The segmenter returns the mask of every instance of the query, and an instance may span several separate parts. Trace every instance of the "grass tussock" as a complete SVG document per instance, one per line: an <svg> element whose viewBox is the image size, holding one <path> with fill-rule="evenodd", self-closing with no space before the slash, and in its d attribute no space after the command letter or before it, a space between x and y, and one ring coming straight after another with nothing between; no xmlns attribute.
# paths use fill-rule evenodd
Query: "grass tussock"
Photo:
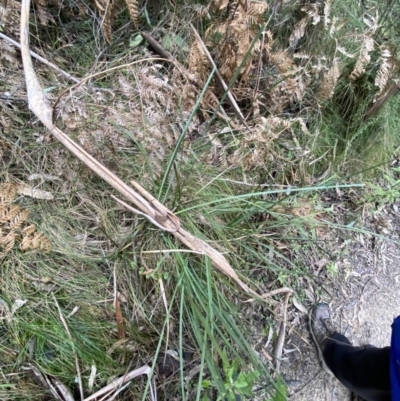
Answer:
<svg viewBox="0 0 400 401"><path fill-rule="evenodd" d="M87 151L127 183L134 178L178 216L184 228L225 255L241 279L260 295L287 286L304 304L318 300L323 292L309 262L336 241L333 233L339 224L320 192L336 197L340 178L385 162L398 144L397 97L387 96L397 83L398 57L386 9L360 10L358 3L301 3L296 0L274 4L260 1L158 2L67 2L40 0L32 7L32 48L75 77L92 76L90 82L70 88L68 80L37 61L35 67L49 101L54 105L54 122ZM2 365L1 400L51 399L49 388L37 378L35 371L64 383L75 399L80 399L80 384L86 398L112 380L148 363L157 373L158 399L234 400L236 395L276 400L286 392L273 357L262 345L269 332L276 341L285 314L294 327L299 321L290 299L278 294L261 301L242 293L234 283L216 271L207 257L191 252L173 237L112 201L113 190L73 157L40 126L27 108L18 53L4 38L0 40L0 108L0 182L10 188L26 188L8 198L0 195L1 307L0 350ZM18 40L19 3L9 0L3 9L2 32ZM120 400L147 398L150 385L146 378L137 378L116 396ZM190 22L200 34L233 98L227 101L227 90L222 90ZM158 57L137 30L148 31L167 52L167 60ZM314 298L303 288L315 285ZM23 246L25 233L31 239L30 246ZM24 233L25 225L36 230Z"/></svg>

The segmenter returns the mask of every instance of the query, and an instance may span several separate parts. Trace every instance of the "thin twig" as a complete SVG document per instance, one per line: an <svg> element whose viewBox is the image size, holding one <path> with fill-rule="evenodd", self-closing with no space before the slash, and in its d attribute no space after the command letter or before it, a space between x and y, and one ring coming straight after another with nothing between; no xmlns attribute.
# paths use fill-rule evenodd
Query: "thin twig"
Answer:
<svg viewBox="0 0 400 401"><path fill-rule="evenodd" d="M156 250L144 251L140 252L143 254L147 254L166 253L175 253L173 252L180 253L189 253L198 254L202 255L203 253L191 250L185 249L168 249L164 250Z"/></svg>
<svg viewBox="0 0 400 401"><path fill-rule="evenodd" d="M81 80L71 75L54 64L45 59L36 53L30 50L30 55L39 61L60 73L69 79L70 79L78 84ZM21 45L17 42L0 32L0 37L19 49L21 49Z"/></svg>
<svg viewBox="0 0 400 401"><path fill-rule="evenodd" d="M169 343L170 326L169 322L170 318L169 313L167 298L166 299L165 289L162 278L160 278L159 281L160 286L161 294L166 312L166 328L167 326L166 341L164 357L164 366L166 363L167 352Z"/></svg>
<svg viewBox="0 0 400 401"><path fill-rule="evenodd" d="M106 395L103 399L107 401L113 401L119 394L120 393L131 384L129 383L126 384L122 386L117 390L115 392L110 398L106 398L110 395ZM99 401L101 401L100 399Z"/></svg>
<svg viewBox="0 0 400 401"><path fill-rule="evenodd" d="M145 32L141 31L140 34L150 45L160 56L170 61L175 61L175 58L166 50L149 34Z"/></svg>
<svg viewBox="0 0 400 401"><path fill-rule="evenodd" d="M276 289L269 292L261 295L262 298L267 298L283 293L287 293L291 294L293 291L293 290L287 287L281 287L283 288Z"/></svg>
<svg viewBox="0 0 400 401"><path fill-rule="evenodd" d="M63 324L67 334L70 340L74 356L77 374L78 382L80 393L81 400L84 400L84 397L82 381L78 358L77 355L74 342L68 326L66 321L65 320L60 307L56 298L53 292L52 291L52 296L57 308L59 313L60 319Z"/></svg>
<svg viewBox="0 0 400 401"><path fill-rule="evenodd" d="M217 81L220 86L223 92L227 92L227 98L229 102L233 108L235 112L238 117L246 127L249 131L250 129L237 103L219 71L212 57L203 41L194 26L191 23L190 25L196 38L201 46L211 65L215 69Z"/></svg>
<svg viewBox="0 0 400 401"><path fill-rule="evenodd" d="M115 262L113 271L114 293L114 306L116 317L117 328L118 332L118 337L121 339L125 339L124 324L120 303L118 297L117 285L116 268L116 264ZM123 354L123 360L125 357L125 351Z"/></svg>
<svg viewBox="0 0 400 401"><path fill-rule="evenodd" d="M253 101L257 100L256 99L256 96L259 91L259 87L261 75L262 63L262 56L263 52L261 51L260 51L258 63L257 65L256 82L253 93ZM262 36L262 40L261 44L260 49L263 49L264 48L265 38L265 31L263 31Z"/></svg>
<svg viewBox="0 0 400 401"><path fill-rule="evenodd" d="M279 374L280 366L280 360L282 356L282 352L285 338L286 327L287 313L288 301L292 291L286 293L283 309L283 317L282 321L280 325L279 333L277 343L275 349L274 355L276 360L276 370Z"/></svg>

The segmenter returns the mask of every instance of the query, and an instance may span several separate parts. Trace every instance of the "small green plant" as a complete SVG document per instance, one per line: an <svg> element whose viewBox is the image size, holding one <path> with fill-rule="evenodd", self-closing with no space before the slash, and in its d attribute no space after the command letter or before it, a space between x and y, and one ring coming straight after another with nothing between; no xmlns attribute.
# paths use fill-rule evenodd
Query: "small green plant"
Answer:
<svg viewBox="0 0 400 401"><path fill-rule="evenodd" d="M285 384L281 377L279 376L277 381L276 384L276 390L274 396L268 401L285 401L287 400L286 393L286 389Z"/></svg>
<svg viewBox="0 0 400 401"><path fill-rule="evenodd" d="M330 263L326 266L327 273L328 272L331 276L335 276L336 275L338 271L337 264L334 262Z"/></svg>
<svg viewBox="0 0 400 401"><path fill-rule="evenodd" d="M375 203L378 209L383 206L387 203L393 203L397 201L400 197L400 180L395 177L400 172L400 168L394 168L388 173L384 174L385 185L380 185L373 183L368 183L368 187L370 188L370 193L365 197L366 201L371 203Z"/></svg>
<svg viewBox="0 0 400 401"><path fill-rule="evenodd" d="M219 395L218 401L226 400L229 401L236 401L237 396L245 396L252 397L253 395L252 388L255 381L261 374L257 371L251 371L247 373L243 373L238 367L238 363L234 360L234 361L230 363L227 356L225 349L221 355L223 362L223 368L225 376L225 394Z"/></svg>

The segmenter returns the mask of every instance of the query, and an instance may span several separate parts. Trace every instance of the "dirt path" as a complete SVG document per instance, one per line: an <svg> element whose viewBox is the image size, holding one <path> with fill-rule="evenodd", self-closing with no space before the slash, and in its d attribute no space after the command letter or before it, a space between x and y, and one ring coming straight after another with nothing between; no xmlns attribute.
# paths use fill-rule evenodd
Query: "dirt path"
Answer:
<svg viewBox="0 0 400 401"><path fill-rule="evenodd" d="M344 334L356 345L371 344L377 346L386 346L390 344L391 324L394 318L400 314L400 244L380 240L376 241L360 235L359 240L351 251L351 259L338 266L341 271L331 287L332 299L322 299L330 304L332 312L334 327ZM283 366L282 374L288 385L288 401L350 401L350 393L338 381L321 370L317 361L316 354L307 329L307 318L304 314L297 329L298 334L291 334L287 339L284 347L287 351L286 360ZM390 235L392 239L398 240L397 228L400 224L397 215L390 209L384 216L385 226L390 226ZM388 234L385 228L384 234Z"/></svg>

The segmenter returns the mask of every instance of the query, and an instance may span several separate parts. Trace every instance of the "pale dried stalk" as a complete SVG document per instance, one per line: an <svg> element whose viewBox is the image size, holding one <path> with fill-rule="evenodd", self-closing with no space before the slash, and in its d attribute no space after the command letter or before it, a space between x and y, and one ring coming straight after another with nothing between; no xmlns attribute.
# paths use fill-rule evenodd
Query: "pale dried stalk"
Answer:
<svg viewBox="0 0 400 401"><path fill-rule="evenodd" d="M282 354L283 347L285 339L286 325L287 315L288 301L292 291L288 292L287 292L285 297L283 309L283 316L282 321L280 325L279 333L277 343L275 349L274 355L276 360L276 370L279 374L280 369L280 365Z"/></svg>
<svg viewBox="0 0 400 401"><path fill-rule="evenodd" d="M30 55L35 58L39 61L60 73L61 74L75 82L77 83L81 82L79 81L81 80L71 75L54 64L45 59L36 53L32 51L30 51ZM21 49L21 45L17 42L0 32L0 37L19 49Z"/></svg>
<svg viewBox="0 0 400 401"><path fill-rule="evenodd" d="M224 256L201 239L186 231L180 225L180 221L177 217L136 182L132 182L136 191L130 187L71 139L57 127L53 125L52 117L53 111L46 101L44 94L33 67L29 49L29 14L30 0L22 0L21 7L21 51L27 88L29 107L52 134L69 150L80 160L127 199L133 203L144 213L152 219L159 223L159 227L167 231L173 230L172 234L189 248L208 256L217 269L235 281L245 292L257 296L257 294L241 281Z"/></svg>
<svg viewBox="0 0 400 401"><path fill-rule="evenodd" d="M103 395L111 392L118 389L122 385L127 382L132 380L137 377L146 374L149 378L152 374L152 370L150 366L145 365L140 368L136 369L117 379L116 379L102 389L93 394L85 399L83 401L91 401ZM157 399L156 392L156 388L152 382L150 386L150 389L152 401L154 401Z"/></svg>
<svg viewBox="0 0 400 401"><path fill-rule="evenodd" d="M83 386L82 381L81 375L78 358L77 355L75 348L74 342L67 323L65 320L60 307L55 296L54 297L54 293L52 293L52 296L57 308L59 313L60 319L63 324L69 339L70 339L75 361L75 363L77 374L78 381L81 400L84 400Z"/></svg>
<svg viewBox="0 0 400 401"><path fill-rule="evenodd" d="M193 32L201 47L208 59L212 67L215 68L217 81L223 91L227 92L227 98L229 102L233 108L235 112L238 117L246 127L246 128L250 130L249 126L248 126L244 117L237 103L219 71L211 55L203 41L197 31L191 23L190 25Z"/></svg>
<svg viewBox="0 0 400 401"><path fill-rule="evenodd" d="M287 287L281 287L283 288L276 289L269 292L261 295L261 297L265 299L282 293L289 293L289 294L293 293L293 290Z"/></svg>

